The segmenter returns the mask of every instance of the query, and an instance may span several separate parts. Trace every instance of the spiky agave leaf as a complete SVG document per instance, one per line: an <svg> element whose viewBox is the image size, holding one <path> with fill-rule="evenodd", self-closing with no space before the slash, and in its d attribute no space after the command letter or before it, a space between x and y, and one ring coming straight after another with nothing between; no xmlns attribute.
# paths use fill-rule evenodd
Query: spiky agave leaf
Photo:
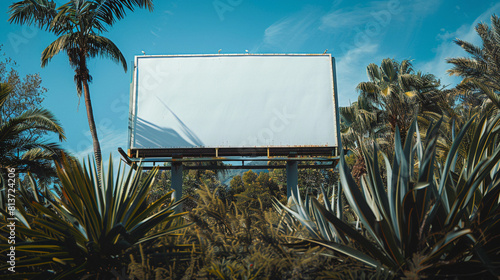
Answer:
<svg viewBox="0 0 500 280"><path fill-rule="evenodd" d="M350 240L346 243L322 238L309 238L303 240L313 245L318 245L351 257L371 266L382 265L396 273L415 273L419 275L442 273L449 273L460 267L478 268L481 262L483 271L487 270L493 275L497 275L498 256L492 252L500 247L495 230L499 229L500 224L496 218L500 215L499 197L500 187L500 176L498 172L500 164L500 148L498 144L499 122L500 116L490 121L486 118L470 120L457 135L449 152L444 166L438 169L435 163L437 142L440 123L431 124L423 141L414 122L403 147L396 131L394 160L392 166L386 156L387 189L380 175L376 145L373 156L367 149L363 149L368 172L362 181L362 186L358 186L352 177L343 156L341 156L339 171L343 189L351 208L359 217L367 234L366 236L358 232L345 222L335 217L331 210L314 200L314 204L325 220L329 222L340 236L339 240ZM455 164L458 157L459 147L471 127L475 127L473 134L471 148L461 169ZM414 172L414 164L419 168Z"/></svg>
<svg viewBox="0 0 500 280"><path fill-rule="evenodd" d="M175 214L174 208L186 198L176 202L170 201L171 191L148 205L148 196L158 169L154 169L144 180L140 180L141 171L134 173L131 169L124 178L119 167L116 179L113 173L113 164L111 159L107 176L102 179L102 187L97 183L96 166L83 165L63 155L63 161L57 164L57 170L61 185L62 196L49 192L50 197L41 204L40 198L33 200L27 199L27 193L22 195L20 208L28 210L20 212L29 225L18 225L16 229L19 234L16 250L21 256L16 264L19 269L26 267L37 268L42 271L49 267L56 271L56 277L68 277L68 275L79 275L84 272L94 273L103 269L108 271L112 267L121 265L121 256L125 250L133 248L134 245L171 234L175 231L187 227L187 223L171 223L186 213ZM171 225L163 227L161 231L154 232L150 230L163 223ZM9 246L2 244L2 255ZM4 215L2 224L7 223ZM36 198L40 194L34 193Z"/></svg>

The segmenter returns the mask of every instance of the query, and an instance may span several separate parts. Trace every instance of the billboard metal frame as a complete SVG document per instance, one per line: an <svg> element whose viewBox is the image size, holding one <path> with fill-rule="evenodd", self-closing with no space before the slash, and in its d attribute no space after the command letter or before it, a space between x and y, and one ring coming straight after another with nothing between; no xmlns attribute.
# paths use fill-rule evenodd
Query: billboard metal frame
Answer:
<svg viewBox="0 0 500 280"><path fill-rule="evenodd" d="M333 88L333 98L335 117L334 123L336 127L337 146L287 146L255 147L203 147L181 148L131 148L132 133L134 122L133 118L137 116L133 105L136 101L137 85L133 83L137 76L137 63L139 56L135 57L134 76L131 86L129 124L129 148L126 152L118 148L123 160L129 165L135 168L140 165L143 170L153 169L157 164L161 170L172 170L172 187L175 191L176 200L181 198L182 192L182 171L193 169L280 169L287 169L287 193L288 197L297 192L298 168L332 169L337 166L341 148L340 126L335 60L330 54L326 54L331 57ZM197 57L239 56L243 54L206 54L204 55L177 55L184 57L188 56ZM290 56L295 55L303 55L320 56L325 54L257 54L261 56L270 55ZM234 162L239 164L221 167L217 162ZM146 55L146 57L171 57L174 55ZM268 165L270 161L279 162L286 162L286 164ZM255 165L244 165L247 161L259 162ZM202 165L191 165L186 163L213 163ZM297 164L304 161L308 164Z"/></svg>

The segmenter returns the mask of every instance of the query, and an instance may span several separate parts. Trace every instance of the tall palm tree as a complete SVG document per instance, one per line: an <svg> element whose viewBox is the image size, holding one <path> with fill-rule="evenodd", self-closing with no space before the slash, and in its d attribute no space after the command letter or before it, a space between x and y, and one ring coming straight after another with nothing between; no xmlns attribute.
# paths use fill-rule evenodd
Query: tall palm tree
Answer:
<svg viewBox="0 0 500 280"><path fill-rule="evenodd" d="M51 164L53 159L62 151L56 143L45 143L36 138L29 137L29 132L35 130L56 133L61 141L66 139L62 128L51 112L45 109L33 109L24 112L18 116L8 119L0 119L0 169L11 167L15 167L20 172L30 172L37 175L38 178L48 180L51 176L55 176L55 169ZM13 90L8 84L0 83L0 111Z"/></svg>
<svg viewBox="0 0 500 280"><path fill-rule="evenodd" d="M393 59L388 58L383 60L380 66L373 63L367 66L367 74L370 81L359 83L357 87L361 96L371 103L374 109L382 114L380 120L384 123L388 123L393 135L397 127L401 136L402 141L404 142L406 134L411 124L417 113L430 110L439 111L439 107L434 100L438 95L439 82L432 74L423 74L420 72L415 72L409 60L404 60L400 63Z"/></svg>
<svg viewBox="0 0 500 280"><path fill-rule="evenodd" d="M101 151L96 128L90 94L89 84L92 80L87 64L88 58L106 57L122 65L123 69L127 71L126 61L122 53L112 41L101 35L118 20L124 18L127 10L133 11L135 7L153 9L152 0L72 0L59 7L51 0L24 0L12 4L9 11L10 15L9 22L36 26L55 34L58 38L43 51L41 59L41 66L45 67L52 58L61 51L66 52L71 66L75 72L74 79L79 97L83 91L90 131L92 136L95 159L99 167L98 170L100 174L102 160Z"/></svg>
<svg viewBox="0 0 500 280"><path fill-rule="evenodd" d="M482 46L477 46L471 43L458 39L454 42L472 56L468 57L450 58L446 61L454 66L447 72L451 75L459 76L463 78L462 83L457 88L465 92L477 92L484 94L489 98L488 103L492 103L493 107L500 110L500 19L495 15L491 15L491 28L485 23L479 23L475 29L482 40Z"/></svg>

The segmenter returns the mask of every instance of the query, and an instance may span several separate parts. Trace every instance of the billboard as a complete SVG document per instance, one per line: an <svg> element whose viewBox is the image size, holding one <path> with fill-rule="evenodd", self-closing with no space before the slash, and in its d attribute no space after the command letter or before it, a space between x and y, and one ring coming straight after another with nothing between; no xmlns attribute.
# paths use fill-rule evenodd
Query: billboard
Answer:
<svg viewBox="0 0 500 280"><path fill-rule="evenodd" d="M334 94L334 64L330 54L317 55L293 54L234 54L230 55L182 55L136 56L131 92L129 138L129 155L134 156L133 150L176 150L223 148L241 150L247 148L289 148L338 147L337 106Z"/></svg>

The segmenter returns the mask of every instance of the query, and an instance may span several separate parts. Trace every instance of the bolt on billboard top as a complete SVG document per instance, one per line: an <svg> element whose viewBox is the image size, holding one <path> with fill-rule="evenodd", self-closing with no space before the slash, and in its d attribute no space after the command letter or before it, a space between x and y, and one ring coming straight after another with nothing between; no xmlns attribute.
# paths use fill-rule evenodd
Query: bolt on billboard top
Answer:
<svg viewBox="0 0 500 280"><path fill-rule="evenodd" d="M216 55L182 55L136 56L131 92L129 138L129 149L157 149L241 148L306 147L338 147L337 107L334 87L335 83L334 62L330 54L218 54Z"/></svg>

